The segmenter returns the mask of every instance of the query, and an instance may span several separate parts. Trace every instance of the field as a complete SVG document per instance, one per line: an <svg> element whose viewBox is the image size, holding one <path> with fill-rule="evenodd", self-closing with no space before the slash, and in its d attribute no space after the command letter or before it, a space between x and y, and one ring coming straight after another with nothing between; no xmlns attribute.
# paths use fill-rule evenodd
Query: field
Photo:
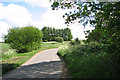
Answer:
<svg viewBox="0 0 120 80"><path fill-rule="evenodd" d="M31 52L21 53L17 53L13 51L15 53L11 53L12 51L11 50L9 44L4 43L0 43L1 46L2 44L2 50L1 48L2 52L3 53L1 53L3 58L1 59L2 61L2 74L4 74L10 71L11 70L12 70L18 67L28 60L34 55L39 52L43 50L54 48L58 48L59 46L64 45L68 43L68 41L62 43L54 42L49 42L43 43L41 44L41 48L37 50L35 50ZM6 52L9 52L6 54L8 54L10 55L7 55L7 57L2 54ZM9 53L13 54L11 56Z"/></svg>

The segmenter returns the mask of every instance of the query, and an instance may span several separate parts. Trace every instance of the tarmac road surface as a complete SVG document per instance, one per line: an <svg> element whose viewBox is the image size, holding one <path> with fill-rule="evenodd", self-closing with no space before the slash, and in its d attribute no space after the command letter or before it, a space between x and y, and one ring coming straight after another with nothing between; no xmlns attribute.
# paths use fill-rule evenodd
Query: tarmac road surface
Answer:
<svg viewBox="0 0 120 80"><path fill-rule="evenodd" d="M5 75L1 77L4 79L9 78L60 78L60 77L62 73L62 66L63 66L62 62L58 56L57 54L58 48L54 48L56 49L52 49L44 50L36 54L29 60L21 66L20 67L16 69L11 71Z"/></svg>

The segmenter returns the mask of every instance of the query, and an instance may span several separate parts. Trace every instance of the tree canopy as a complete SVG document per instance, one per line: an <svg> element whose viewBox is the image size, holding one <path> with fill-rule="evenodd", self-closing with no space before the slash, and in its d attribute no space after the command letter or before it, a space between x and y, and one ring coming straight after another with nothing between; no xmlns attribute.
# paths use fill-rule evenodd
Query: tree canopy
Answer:
<svg viewBox="0 0 120 80"><path fill-rule="evenodd" d="M47 40L48 41L55 41L55 37L61 37L65 40L63 41L70 41L72 38L72 34L70 29L69 28L61 29L57 29L49 27L44 27L42 28L43 36L43 41Z"/></svg>
<svg viewBox="0 0 120 80"><path fill-rule="evenodd" d="M54 2L52 6L53 10L61 8L64 9L71 9L71 8L75 9L73 13L72 11L69 13L65 13L65 15L63 15L63 18L65 18L65 23L68 25L75 22L76 21L78 21L78 23L82 23L85 27L88 23L92 26L96 28L91 32L89 31L85 32L89 34L87 36L87 40L83 41L86 43L81 45L75 46L73 46L65 50L61 50L61 55L65 55L65 60L67 63L69 67L68 69L70 70L72 77L77 78L87 78L88 76L94 78L96 77L99 78L103 76L103 78L115 78L119 77L120 71L120 48L120 2ZM75 44L75 41L70 43L73 45ZM77 65L77 67L75 66L76 62L78 62ZM94 0L97 1L103 1L101 0ZM81 0L76 0L79 1ZM84 0L87 1L89 0ZM85 56L80 56L83 55ZM75 65L70 65L73 64ZM112 1L114 0L110 0ZM70 55L71 53L71 57ZM83 62L82 60L83 58ZM98 76L100 77L97 77Z"/></svg>
<svg viewBox="0 0 120 80"><path fill-rule="evenodd" d="M37 28L30 26L32 27L26 27L18 28L20 27L9 29L8 34L4 36L5 42L10 43L10 44L13 49L17 49L19 53L20 52L25 52L34 50L39 48L41 43L42 37L42 32Z"/></svg>
<svg viewBox="0 0 120 80"><path fill-rule="evenodd" d="M116 49L118 49L119 48L118 43L120 46L120 3L118 2L95 2L97 3L93 2L60 2L62 3L58 2L54 2L52 6L52 8L53 10L61 8L64 9L68 9L73 8L75 9L74 12L66 13L67 14L63 15L63 18L65 18L65 24L69 24L68 25L72 23L77 20L79 24L80 23L82 23L85 27L89 22L94 28L95 26L95 30L94 30L87 36L87 40L88 42L95 41L100 42L98 43L111 44L116 44Z"/></svg>

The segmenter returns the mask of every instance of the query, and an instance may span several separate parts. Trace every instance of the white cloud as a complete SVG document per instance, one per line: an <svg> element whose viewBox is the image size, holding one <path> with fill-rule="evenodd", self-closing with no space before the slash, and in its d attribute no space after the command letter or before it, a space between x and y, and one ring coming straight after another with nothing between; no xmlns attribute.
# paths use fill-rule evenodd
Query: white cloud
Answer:
<svg viewBox="0 0 120 80"><path fill-rule="evenodd" d="M50 7L51 5L50 1L48 0L25 0L25 2L31 5L33 6L31 7Z"/></svg>
<svg viewBox="0 0 120 80"><path fill-rule="evenodd" d="M9 4L8 6L4 6L4 8L2 3L0 3L0 19L7 21L5 22L0 22L0 29L2 34L7 32L7 29L10 28L10 24L11 26L13 25L20 26L24 26L28 24L32 24L38 28L41 29L45 26L54 27L58 29L61 28L65 28L68 26L64 24L65 21L62 16L66 13L67 13L72 10L69 9L65 10L59 9L61 10L54 10L54 11L49 7L45 13L41 15L41 14L38 14L42 16L41 17L40 19L37 19L38 21L35 20L34 22L32 19L32 17L35 17L31 15L25 7L16 5L14 4ZM84 29L83 26L77 23L74 24L70 25L69 28L71 29L73 36L73 38L79 37L77 38L81 39L85 39L85 35L83 31L85 30L92 29L90 30L94 29L88 26ZM36 6L47 7L48 7L48 3L43 3L47 0L41 0L39 1L44 1ZM32 2L29 4L37 3L35 2L36 1ZM35 6L37 5L35 4L34 4ZM29 1L31 0L26 0Z"/></svg>
<svg viewBox="0 0 120 80"><path fill-rule="evenodd" d="M32 16L25 7L16 5L14 4L10 4L6 6L2 6L4 5L1 3L0 4L0 41L3 41L2 37L1 39L2 35L3 34L7 34L7 30L12 26L19 26L20 27L25 26L31 23L32 19Z"/></svg>
<svg viewBox="0 0 120 80"><path fill-rule="evenodd" d="M5 20L12 24L19 26L22 26L30 23L31 21L32 16L31 15L25 7L16 5L14 4L10 4L7 6L3 6L3 4L0 4L0 19Z"/></svg>
<svg viewBox="0 0 120 80"><path fill-rule="evenodd" d="M77 38L77 37L82 40L87 38L84 37L86 36L85 35L84 31L89 30L93 30L94 28L95 27L90 27L88 24L85 28L82 24L76 23L72 25L68 28L70 28L73 35L73 38Z"/></svg>
<svg viewBox="0 0 120 80"><path fill-rule="evenodd" d="M33 22L33 25L37 26L41 28L45 26L54 27L58 29L59 28L64 28L68 26L64 24L65 22L65 21L62 16L66 13L72 10L61 10L63 9L57 10L53 10L50 8L48 8L46 12L42 15L39 21L35 22Z"/></svg>
<svg viewBox="0 0 120 80"><path fill-rule="evenodd" d="M67 9L67 10L60 9L56 11L57 10L52 10L50 7L52 3L52 1L50 4L49 0L25 0L25 2L31 5L33 6L31 7L47 7L48 9L42 16L40 20L36 22L32 21L34 22L32 24L36 26L37 28L41 29L45 26L54 27L58 29L61 28L65 28L68 26L64 24L65 22L65 20L61 17L66 13L68 13L72 10L68 9L70 10ZM77 23L73 24L68 27L70 28L72 33L75 39L77 37L80 39L85 39L85 35L83 31L88 30L93 30L94 28L89 26L88 25L85 29L84 26Z"/></svg>
<svg viewBox="0 0 120 80"><path fill-rule="evenodd" d="M61 10L63 9L57 10L53 10L50 8L49 8L46 13L42 15L41 20L44 22L41 22L45 24L45 22L47 26L48 25L54 26L60 28L68 27L64 24L64 22L65 21L62 16L67 12L71 11L69 10Z"/></svg>
<svg viewBox="0 0 120 80"><path fill-rule="evenodd" d="M8 25L6 22L2 22L1 20L0 25L0 42L3 41L2 36L3 34L7 34L8 33L8 29L12 26Z"/></svg>
<svg viewBox="0 0 120 80"><path fill-rule="evenodd" d="M34 25L40 29L41 29L45 26L54 27L58 29L62 28L66 28L68 26L64 24L65 21L62 16L66 13L70 12L71 10L66 9L68 10L61 10L63 9L58 10L54 10L54 12L51 8L47 8L49 9L42 15L41 20L37 22L33 22L33 26ZM84 26L82 24L76 23L69 26L69 28L70 28L73 35L73 38L79 37L77 38L81 39L85 39L85 35L83 31L87 30L91 30L95 28L87 26L86 27L85 29Z"/></svg>

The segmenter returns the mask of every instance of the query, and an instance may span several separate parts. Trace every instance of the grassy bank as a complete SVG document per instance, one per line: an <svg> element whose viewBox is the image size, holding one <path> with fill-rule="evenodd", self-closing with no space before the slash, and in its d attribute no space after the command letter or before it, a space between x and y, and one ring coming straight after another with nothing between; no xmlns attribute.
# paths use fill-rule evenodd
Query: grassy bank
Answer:
<svg viewBox="0 0 120 80"><path fill-rule="evenodd" d="M119 63L120 65L120 57L119 53L108 53L107 50L109 47L109 45L97 44L91 44L91 45L86 44L82 45L84 44L80 45L74 45L74 46L72 45L64 46L60 48L59 49L58 54L63 57L67 65L67 67L72 78L120 78L120 68L118 67L120 67Z"/></svg>
<svg viewBox="0 0 120 80"><path fill-rule="evenodd" d="M37 50L31 51L33 52L19 53L14 53L14 55L10 57L8 57L2 58L2 74L4 74L10 71L11 70L12 70L18 67L29 59L34 55L39 52L43 50L54 48L58 48L59 46L67 44L68 42L61 43L51 42L45 42L47 43L42 43L41 46L41 48ZM2 51L3 49L2 53L6 52L7 50L9 52L10 47L9 44L4 43L0 43L1 46L2 44ZM5 55L1 56L4 57L4 56Z"/></svg>

